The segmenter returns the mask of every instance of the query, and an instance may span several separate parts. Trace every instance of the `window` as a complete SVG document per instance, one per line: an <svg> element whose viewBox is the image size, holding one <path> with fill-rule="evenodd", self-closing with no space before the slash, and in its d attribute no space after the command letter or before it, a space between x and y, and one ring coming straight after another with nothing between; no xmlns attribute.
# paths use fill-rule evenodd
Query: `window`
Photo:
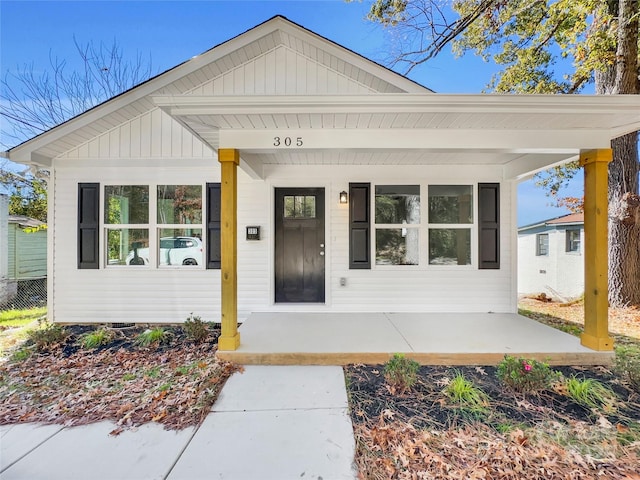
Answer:
<svg viewBox="0 0 640 480"><path fill-rule="evenodd" d="M536 234L536 256L544 256L548 255L549 247L549 239L548 234Z"/></svg>
<svg viewBox="0 0 640 480"><path fill-rule="evenodd" d="M371 269L371 255L375 253L375 264L380 266L393 265L431 265L438 266L471 265L475 261L479 269L500 269L500 183L479 183L476 191L473 185L372 185L368 183L349 183L349 269Z"/></svg>
<svg viewBox="0 0 640 480"><path fill-rule="evenodd" d="M141 185L105 186L104 220L106 231L107 265L140 265L145 263L143 255L146 251L148 258L149 238L149 187Z"/></svg>
<svg viewBox="0 0 640 480"><path fill-rule="evenodd" d="M284 197L284 217L290 219L311 219L316 218L316 197L312 195L310 196L292 196L288 195Z"/></svg>
<svg viewBox="0 0 640 480"><path fill-rule="evenodd" d="M428 189L429 205L429 265L471 265L471 224L473 224L473 187L469 185L430 185Z"/></svg>
<svg viewBox="0 0 640 480"><path fill-rule="evenodd" d="M155 191L147 185L109 185L105 187L104 220L106 235L106 257L107 265L119 265L134 266L155 264L161 266L186 266L203 265L204 261L202 201L202 185L158 185ZM151 220L150 206L155 204L156 222ZM152 248L156 255L149 255ZM155 198L149 199L153 191ZM150 235L155 231L155 239Z"/></svg>
<svg viewBox="0 0 640 480"><path fill-rule="evenodd" d="M418 265L419 259L420 195L420 187L416 185L380 185L375 187L375 251L376 265Z"/></svg>
<svg viewBox="0 0 640 480"><path fill-rule="evenodd" d="M566 252L571 252L580 253L580 229L566 229Z"/></svg>
<svg viewBox="0 0 640 480"><path fill-rule="evenodd" d="M157 253L158 265L163 266L173 265L186 266L204 265L203 256L204 251L202 241L203 226L202 221L202 185L157 185L157 212L158 234Z"/></svg>

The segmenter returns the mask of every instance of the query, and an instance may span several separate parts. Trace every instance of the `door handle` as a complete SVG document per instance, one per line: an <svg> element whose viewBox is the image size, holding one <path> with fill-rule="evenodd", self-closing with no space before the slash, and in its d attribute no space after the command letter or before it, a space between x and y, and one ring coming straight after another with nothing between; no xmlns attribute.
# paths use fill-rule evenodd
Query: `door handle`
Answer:
<svg viewBox="0 0 640 480"><path fill-rule="evenodd" d="M325 254L324 250L323 252L322 250L320 253L321 256L324 256Z"/></svg>

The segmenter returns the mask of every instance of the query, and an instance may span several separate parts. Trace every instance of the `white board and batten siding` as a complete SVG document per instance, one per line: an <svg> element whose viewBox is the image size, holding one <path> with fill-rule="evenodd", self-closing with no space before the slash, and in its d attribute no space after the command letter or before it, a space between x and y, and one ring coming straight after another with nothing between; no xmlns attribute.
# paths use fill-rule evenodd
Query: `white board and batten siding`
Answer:
<svg viewBox="0 0 640 480"><path fill-rule="evenodd" d="M216 69L216 64L207 67L212 79L186 93L197 95L306 95L329 94L359 94L376 92L373 87L389 89L388 83L384 85L380 82L374 82L372 76L354 68L347 71L347 63L333 57L333 69L327 63L331 64L332 57L323 58L324 62L319 61L293 49L280 45L228 71L220 72Z"/></svg>

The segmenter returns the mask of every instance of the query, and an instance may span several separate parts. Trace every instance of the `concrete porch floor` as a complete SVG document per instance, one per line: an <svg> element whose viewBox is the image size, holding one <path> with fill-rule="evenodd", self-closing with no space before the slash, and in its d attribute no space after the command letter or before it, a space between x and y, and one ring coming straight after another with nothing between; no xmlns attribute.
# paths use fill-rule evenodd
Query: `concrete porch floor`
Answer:
<svg viewBox="0 0 640 480"><path fill-rule="evenodd" d="M500 362L505 354L537 359L553 365L587 365L610 364L613 358L613 352L598 352L582 346L578 338L517 314L501 313L252 313L239 328L241 344L237 351L217 351L220 358L239 364L252 365L341 365L355 363L377 364L386 362L394 353L403 353L424 365L494 365Z"/></svg>

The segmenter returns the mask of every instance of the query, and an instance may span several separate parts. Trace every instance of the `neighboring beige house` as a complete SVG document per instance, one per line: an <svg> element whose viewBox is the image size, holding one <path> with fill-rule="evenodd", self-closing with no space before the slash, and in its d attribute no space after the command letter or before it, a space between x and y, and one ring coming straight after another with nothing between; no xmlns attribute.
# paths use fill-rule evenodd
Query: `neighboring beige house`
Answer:
<svg viewBox="0 0 640 480"><path fill-rule="evenodd" d="M543 293L552 298L565 301L579 297L584 293L584 217L582 213L563 216L524 226L518 228L518 295L536 295Z"/></svg>

